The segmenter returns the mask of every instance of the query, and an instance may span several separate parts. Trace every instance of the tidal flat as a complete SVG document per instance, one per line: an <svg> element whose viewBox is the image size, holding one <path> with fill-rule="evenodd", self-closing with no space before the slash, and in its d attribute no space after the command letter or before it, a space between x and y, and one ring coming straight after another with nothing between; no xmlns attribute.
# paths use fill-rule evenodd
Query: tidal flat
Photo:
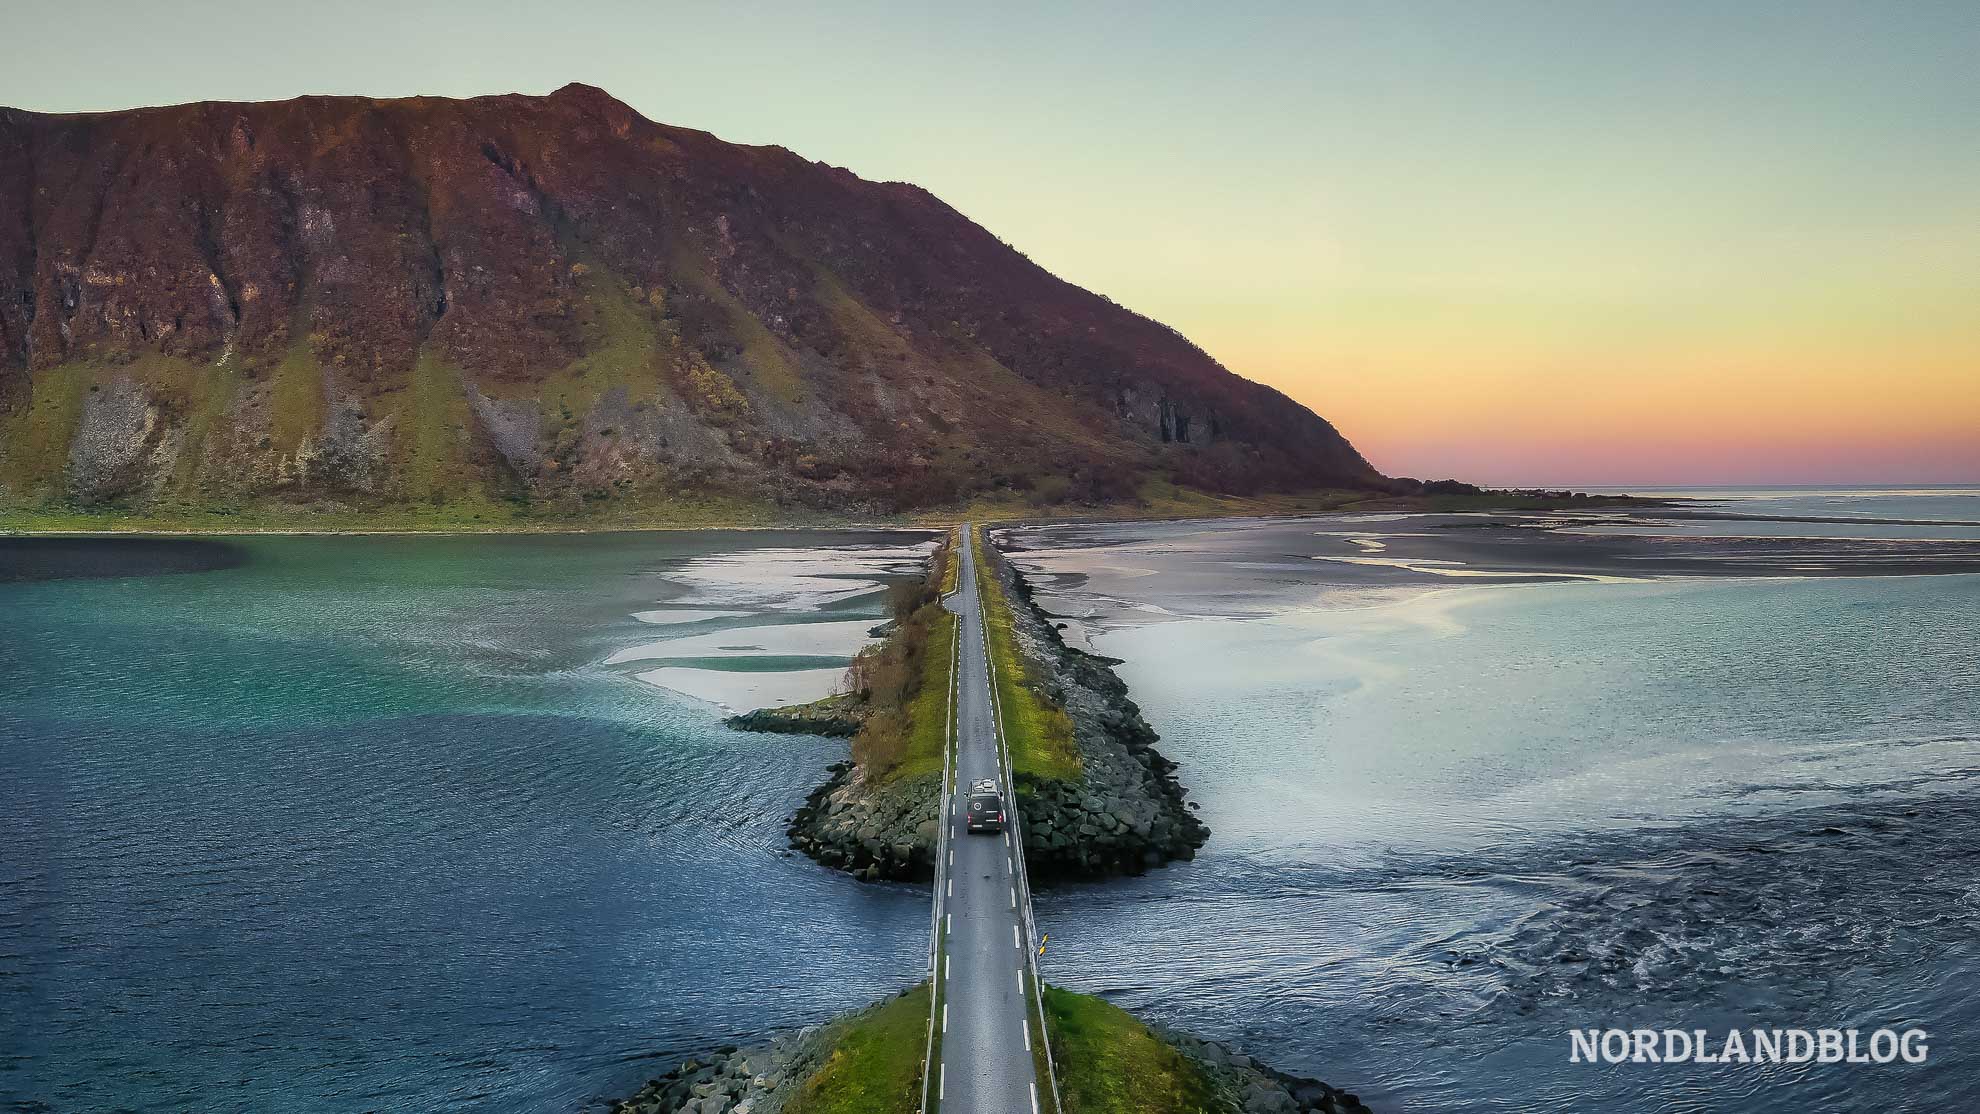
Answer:
<svg viewBox="0 0 1980 1114"><path fill-rule="evenodd" d="M1038 918L1052 929L1058 981L1203 1035L1232 1041L1281 1067L1353 1085L1377 1110L1954 1109L1980 1088L1980 1065L1959 1046L1980 1025L1971 990L1980 984L1980 911L1971 872L1980 855L1979 692L1980 548L1948 523L1928 538L1879 538L1861 502L1834 506L1851 520L1780 538L1700 514L1657 512L1645 534L1592 532L1622 516L1344 516L1167 525L1072 525L1007 531L1006 545L1072 637L1113 658L1216 835L1195 860L1134 881L1041 893ZM1570 1065L1569 1029L1604 1025L1722 1029L1752 1025L1917 1026L1941 1035L1926 1065ZM1947 523L1980 519L1972 495L1941 504Z"/></svg>

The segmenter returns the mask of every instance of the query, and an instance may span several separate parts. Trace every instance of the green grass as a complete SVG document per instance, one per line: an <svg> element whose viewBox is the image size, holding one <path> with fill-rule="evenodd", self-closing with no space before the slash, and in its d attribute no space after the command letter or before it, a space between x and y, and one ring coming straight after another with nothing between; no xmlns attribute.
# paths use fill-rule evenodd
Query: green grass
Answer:
<svg viewBox="0 0 1980 1114"><path fill-rule="evenodd" d="M960 589L959 583L961 562L957 560L946 560L944 567L940 591L943 596L951 595ZM943 544L950 554L957 553L960 542L960 528L952 528L948 532Z"/></svg>
<svg viewBox="0 0 1980 1114"><path fill-rule="evenodd" d="M912 1114L919 1109L922 1086L922 1065L931 1003L928 983L924 982L905 993L834 1024L833 1047L825 1061L786 1102L784 1114Z"/></svg>
<svg viewBox="0 0 1980 1114"><path fill-rule="evenodd" d="M81 421L85 395L96 380L96 369L73 364L38 371L33 377L30 398L0 428L0 481L15 498L44 497L61 489L71 443Z"/></svg>
<svg viewBox="0 0 1980 1114"><path fill-rule="evenodd" d="M947 977L935 977L934 982L936 993L930 1005L927 1019L928 1031L924 1043L927 1064L936 1075L926 1081L927 1114L937 1114L941 1105L941 1068L933 1066L943 1064L943 1047L945 1036L940 1025L936 1023L947 1002L948 981ZM939 973L946 971L947 933L937 932L934 971Z"/></svg>
<svg viewBox="0 0 1980 1114"><path fill-rule="evenodd" d="M1045 695L1043 681L1022 654L1013 627L1012 603L1006 598L1001 581L990 572L987 540L981 527L972 532L971 543L975 548L978 588L981 597L991 665L1013 777L1073 781L1081 779L1082 764L1069 714Z"/></svg>
<svg viewBox="0 0 1980 1114"><path fill-rule="evenodd" d="M937 549L923 583L895 598L895 630L885 643L863 651L854 669L867 679L870 687L863 688L870 710L851 746L853 757L878 784L890 784L916 777L937 777L944 766L958 619L942 605L938 592L954 562L951 547Z"/></svg>
<svg viewBox="0 0 1980 1114"><path fill-rule="evenodd" d="M1220 1109L1213 1087L1200 1068L1126 1012L1099 999L1047 985L1043 993L1052 1056L1058 1072L1062 1114L1209 1114Z"/></svg>
<svg viewBox="0 0 1980 1114"><path fill-rule="evenodd" d="M240 381L238 368L196 363L152 353L120 364L80 360L35 372L29 397L0 423L0 490L16 503L32 505L62 498L69 455L91 392L125 378L142 386L150 403L161 408L165 422L178 424L183 431L179 457L165 487L168 492L182 494L193 488L206 441L215 428L223 426Z"/></svg>
<svg viewBox="0 0 1980 1114"><path fill-rule="evenodd" d="M307 439L317 436L323 427L327 405L322 369L311 351L307 341L297 341L273 371L269 391L270 411L268 435L272 447L281 454L291 454Z"/></svg>
<svg viewBox="0 0 1980 1114"><path fill-rule="evenodd" d="M845 516L794 513L769 503L719 495L653 493L588 504L535 505L454 501L429 505L379 499L351 500L333 510L290 504L272 496L239 503L189 502L151 506L142 509L90 508L55 502L0 506L0 532L197 533L558 533L599 531L859 525Z"/></svg>
<svg viewBox="0 0 1980 1114"><path fill-rule="evenodd" d="M459 370L422 353L406 387L384 397L380 409L393 416L396 450L402 469L400 477L409 498L433 505L459 500L482 489L469 455L473 417Z"/></svg>
<svg viewBox="0 0 1980 1114"><path fill-rule="evenodd" d="M916 693L909 703L909 743L901 761L888 776L889 781L937 773L942 770L948 738L949 705L953 658L950 648L956 636L958 617L944 609L929 622L926 649L920 656L921 674Z"/></svg>
<svg viewBox="0 0 1980 1114"><path fill-rule="evenodd" d="M664 405L670 400L663 382L662 367L678 359L682 345L677 334L656 313L651 302L635 298L633 291L600 264L589 263L575 273L584 353L566 366L539 380L513 381L490 379L477 385L487 395L507 400L530 399L539 403L547 424L581 423L605 395L615 390L623 391L628 404Z"/></svg>
<svg viewBox="0 0 1980 1114"><path fill-rule="evenodd" d="M224 430L241 381L236 369L216 365L205 368L188 403L184 438L168 488L182 497L196 495L209 439L219 430Z"/></svg>

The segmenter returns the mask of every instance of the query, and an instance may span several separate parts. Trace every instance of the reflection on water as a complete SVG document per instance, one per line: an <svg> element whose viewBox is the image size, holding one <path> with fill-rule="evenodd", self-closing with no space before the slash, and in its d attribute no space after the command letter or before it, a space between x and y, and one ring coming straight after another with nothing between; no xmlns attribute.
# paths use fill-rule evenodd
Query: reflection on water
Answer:
<svg viewBox="0 0 1980 1114"><path fill-rule="evenodd" d="M1980 1021L1970 990L1980 983L1980 826L1975 742L1980 740L1980 575L1794 579L1661 578L1647 583L1561 582L1462 588L1430 575L1312 561L1321 522L1196 532L1189 524L1016 532L1045 603L1115 657L1214 833L1198 859L1122 885L1055 890L1042 898L1040 923L1053 937L1048 976L1218 1036L1406 1111L1958 1109L1980 1089L1980 1064L1961 1046ZM1585 1026L1918 1026L1942 1035L1926 1066L1569 1065L1567 1030ZM1420 523L1353 525L1399 558L1423 553ZM1497 541L1437 552L1480 564L1510 553ZM1563 543L1529 531L1536 548Z"/></svg>

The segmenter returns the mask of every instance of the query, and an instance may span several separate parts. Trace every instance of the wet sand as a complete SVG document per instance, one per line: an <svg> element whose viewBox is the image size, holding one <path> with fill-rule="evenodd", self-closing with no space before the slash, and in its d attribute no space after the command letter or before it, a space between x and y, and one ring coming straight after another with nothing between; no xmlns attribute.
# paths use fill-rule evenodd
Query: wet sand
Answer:
<svg viewBox="0 0 1980 1114"><path fill-rule="evenodd" d="M1316 589L1394 597L1461 582L1514 584L1566 579L1598 581L1699 577L1790 577L1980 573L1980 541L1908 538L1688 535L1670 527L1671 513L1661 511L1584 515L1497 513L1465 514L1352 514L1160 524L1135 523L1016 527L996 531L1000 543L1049 591L1081 586L1139 611L1136 599L1185 597L1210 603L1210 614L1238 615L1311 601ZM1251 573L1226 589L1218 585L1228 567ZM1838 535L1882 520L1850 519L1836 524Z"/></svg>

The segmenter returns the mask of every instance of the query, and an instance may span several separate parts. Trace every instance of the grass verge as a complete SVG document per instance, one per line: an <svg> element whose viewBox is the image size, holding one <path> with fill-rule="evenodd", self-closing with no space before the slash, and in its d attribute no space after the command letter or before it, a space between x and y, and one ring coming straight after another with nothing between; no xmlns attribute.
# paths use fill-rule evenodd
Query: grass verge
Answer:
<svg viewBox="0 0 1980 1114"><path fill-rule="evenodd" d="M951 559L945 562L945 567L941 583L941 594L947 597L960 589L960 561ZM960 540L960 528L952 528L948 533L943 543L945 549L951 554L957 553Z"/></svg>
<svg viewBox="0 0 1980 1114"><path fill-rule="evenodd" d="M1047 985L1042 991L1052 1052L1058 1071L1063 1114L1208 1114L1217 1109L1212 1085L1197 1066L1128 1013L1100 999Z"/></svg>
<svg viewBox="0 0 1980 1114"><path fill-rule="evenodd" d="M861 652L847 671L847 688L866 706L867 714L851 745L853 759L877 785L920 776L939 775L944 763L952 669L952 647L959 620L941 604L940 589L954 563L954 548L945 544L934 553L927 576L920 584L901 585L892 590L890 602L896 628L886 641Z"/></svg>
<svg viewBox="0 0 1980 1114"><path fill-rule="evenodd" d="M832 1053L785 1104L785 1114L913 1114L918 1110L921 1093L921 1072L930 1006L929 985L925 981L908 991L840 1022Z"/></svg>
<svg viewBox="0 0 1980 1114"><path fill-rule="evenodd" d="M1071 720L1065 710L1046 695L1046 678L1039 676L1022 654L1013 628L1014 618L1001 581L990 569L988 539L980 527L969 538L975 552L975 570L982 603L992 668L1013 777L1078 781L1083 771Z"/></svg>

